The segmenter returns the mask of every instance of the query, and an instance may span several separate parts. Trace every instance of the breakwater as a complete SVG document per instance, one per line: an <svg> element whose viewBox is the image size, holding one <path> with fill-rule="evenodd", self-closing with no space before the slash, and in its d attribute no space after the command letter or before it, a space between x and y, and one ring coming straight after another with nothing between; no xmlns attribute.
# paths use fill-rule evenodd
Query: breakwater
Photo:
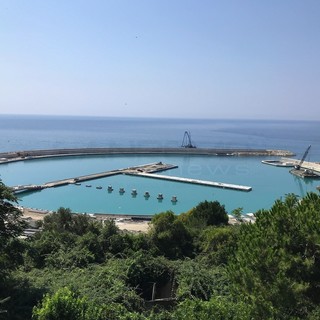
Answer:
<svg viewBox="0 0 320 320"><path fill-rule="evenodd" d="M288 150L256 149L230 149L208 148L77 148L75 149L58 149L36 150L17 151L13 152L0 153L0 164L17 161L23 161L36 159L56 157L96 155L112 155L125 154L132 155L136 154L149 155L153 154L176 155L198 155L205 156L203 155L214 156L280 156L285 157L294 156L295 154Z"/></svg>

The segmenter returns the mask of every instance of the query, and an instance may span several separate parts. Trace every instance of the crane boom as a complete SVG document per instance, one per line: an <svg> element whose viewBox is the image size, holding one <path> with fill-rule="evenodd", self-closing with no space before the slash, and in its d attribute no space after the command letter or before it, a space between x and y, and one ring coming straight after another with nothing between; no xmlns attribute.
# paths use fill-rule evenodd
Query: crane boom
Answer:
<svg viewBox="0 0 320 320"><path fill-rule="evenodd" d="M196 146L192 144L191 139L191 133L187 131L185 131L181 147L188 148L196 148Z"/></svg>
<svg viewBox="0 0 320 320"><path fill-rule="evenodd" d="M309 145L304 154L300 162L296 167L296 169L300 170L298 169L300 169L308 154L311 147L311 145Z"/></svg>

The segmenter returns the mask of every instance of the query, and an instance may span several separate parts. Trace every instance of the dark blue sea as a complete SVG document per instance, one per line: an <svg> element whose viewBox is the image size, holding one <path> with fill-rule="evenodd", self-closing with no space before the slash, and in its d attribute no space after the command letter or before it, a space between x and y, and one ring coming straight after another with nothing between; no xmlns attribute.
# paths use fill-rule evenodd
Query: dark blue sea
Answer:
<svg viewBox="0 0 320 320"><path fill-rule="evenodd" d="M307 146L311 144L310 156L311 160L320 160L320 121L285 121L263 120L232 120L210 119L178 119L132 118L84 117L32 116L22 116L0 115L0 152L36 149L93 147L177 147L181 145L183 137L185 131L190 131L193 143L199 147L238 148L287 149L301 156Z"/></svg>
<svg viewBox="0 0 320 320"><path fill-rule="evenodd" d="M316 191L316 186L320 184L319 180L306 181L291 175L288 168L277 168L261 164L262 157L158 156L121 156L105 156L81 158L65 158L18 162L0 166L0 178L8 185L44 183L55 180L153 162L161 161L179 165L178 169L165 173L177 176L252 186L253 190L249 193L132 177L116 176L111 178L92 181L92 189L74 185L51 189L21 196L21 205L43 209L55 210L61 206L68 207L77 212L140 214L152 214L168 210L178 213L185 212L203 200L217 200L224 204L229 212L238 207L243 207L245 212L252 212L264 208L269 208L275 200L284 197L288 192L303 196L310 191ZM198 147L221 148L284 149L296 153L297 158L301 158L307 147L312 145L306 161L320 161L320 121L294 121L195 119L114 118L98 117L20 116L0 115L0 152L40 149L96 147L180 147L186 130L191 133L192 143ZM113 184L115 190L123 187L128 191L121 197L117 191L109 194L105 191L108 184ZM165 199L161 203L156 200L157 193L164 193ZM133 198L129 195L132 188L138 189L138 196ZM141 195L148 190L152 195L148 201ZM170 200L173 195L178 196L178 202L174 205ZM102 186L103 190L97 190L94 186Z"/></svg>

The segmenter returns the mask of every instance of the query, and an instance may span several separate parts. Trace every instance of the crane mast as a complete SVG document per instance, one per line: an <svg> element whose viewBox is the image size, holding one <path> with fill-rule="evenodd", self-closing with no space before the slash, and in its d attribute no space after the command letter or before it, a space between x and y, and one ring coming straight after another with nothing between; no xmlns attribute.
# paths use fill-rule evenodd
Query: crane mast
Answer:
<svg viewBox="0 0 320 320"><path fill-rule="evenodd" d="M311 147L311 145L309 145L304 154L301 160L298 165L295 166L295 169L300 170L300 169L308 154Z"/></svg>
<svg viewBox="0 0 320 320"><path fill-rule="evenodd" d="M183 139L181 146L181 147L188 148L196 148L196 146L192 144L191 140L191 136L190 132L186 131L185 131Z"/></svg>

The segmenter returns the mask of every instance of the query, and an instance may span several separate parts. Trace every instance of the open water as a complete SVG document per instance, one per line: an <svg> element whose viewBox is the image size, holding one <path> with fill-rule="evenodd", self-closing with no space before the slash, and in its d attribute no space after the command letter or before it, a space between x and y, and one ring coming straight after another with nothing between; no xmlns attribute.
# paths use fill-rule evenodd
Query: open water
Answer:
<svg viewBox="0 0 320 320"><path fill-rule="evenodd" d="M20 196L20 205L36 208L54 210L61 206L70 208L76 212L131 214L152 214L172 209L177 214L187 211L200 202L206 200L216 200L225 205L229 212L241 206L245 212L252 212L264 208L270 208L274 201L291 192L303 197L309 191L316 191L316 186L320 184L320 180L303 180L291 175L288 168L278 168L261 164L262 157L237 157L144 155L120 156L109 155L36 160L0 165L0 178L8 185L45 183L49 181L159 161L179 165L177 169L164 172L164 174L252 186L253 190L247 193L243 192L143 178L124 176L116 176L87 182L79 186L73 185L34 192ZM71 117L27 116L17 116L1 115L0 120L0 152L40 149L94 147L180 147L185 130L191 131L193 143L198 147L284 149L297 153L297 158L301 158L308 145L312 144L307 161L320 161L320 140L319 121L282 121L163 119ZM156 198L159 192L164 194L164 200L160 203ZM145 191L149 191L151 196L147 201L143 196ZM175 205L170 201L173 195L177 196L178 201ZM112 185L115 190L111 193L107 192L107 185ZM121 196L118 191L121 186L127 191ZM137 197L131 196L131 189L137 189ZM102 186L101 191L95 186ZM85 187L91 183L91 188Z"/></svg>

